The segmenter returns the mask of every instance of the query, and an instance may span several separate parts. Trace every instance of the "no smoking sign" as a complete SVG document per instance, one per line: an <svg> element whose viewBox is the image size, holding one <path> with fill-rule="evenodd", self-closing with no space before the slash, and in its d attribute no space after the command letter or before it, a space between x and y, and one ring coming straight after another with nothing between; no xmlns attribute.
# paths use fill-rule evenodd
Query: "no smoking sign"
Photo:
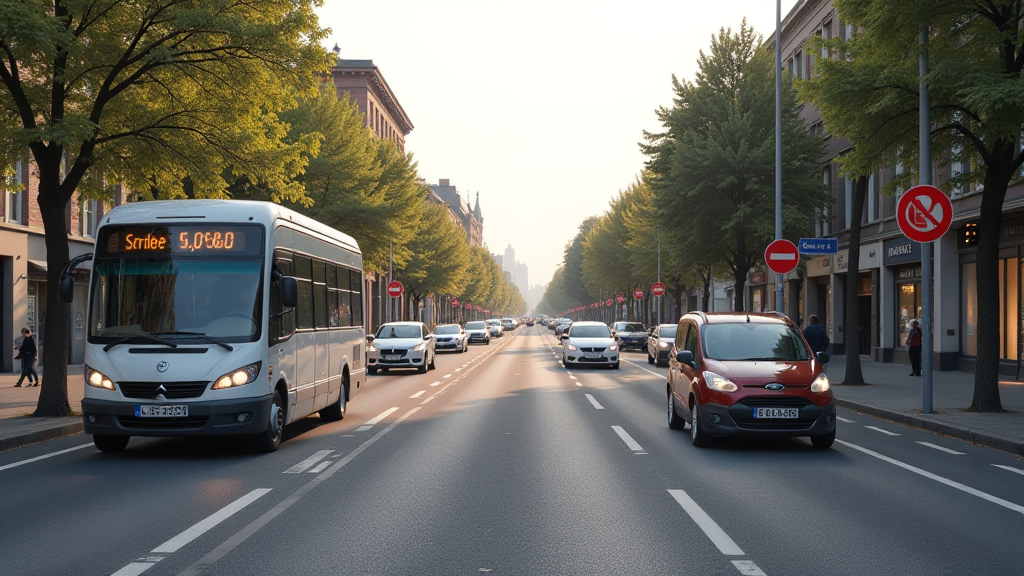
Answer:
<svg viewBox="0 0 1024 576"><path fill-rule="evenodd" d="M920 185L911 188L899 198L897 205L897 219L901 231L911 240L923 243L933 242L943 236L948 230L952 222L953 210L949 198L939 189L929 185Z"/></svg>

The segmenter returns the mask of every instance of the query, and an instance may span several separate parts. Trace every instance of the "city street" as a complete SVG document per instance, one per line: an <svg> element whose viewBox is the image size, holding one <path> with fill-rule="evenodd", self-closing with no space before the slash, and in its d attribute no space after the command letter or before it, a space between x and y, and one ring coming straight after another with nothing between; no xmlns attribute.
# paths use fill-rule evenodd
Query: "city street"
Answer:
<svg viewBox="0 0 1024 576"><path fill-rule="evenodd" d="M624 353L620 370L562 367L556 338L537 325L462 353L437 354L436 369L425 374L396 370L370 377L341 422L323 424L315 414L289 427L277 453L254 454L245 440L230 438L133 438L123 454L103 454L82 434L0 453L0 575L381 574L623 575L628 574L759 575L844 574L1015 574L1024 564L1024 461L1010 454L841 409L837 440L832 450L815 450L807 439L721 440L702 450L691 445L688 431L672 431L666 424L665 368L653 368L641 352Z"/></svg>

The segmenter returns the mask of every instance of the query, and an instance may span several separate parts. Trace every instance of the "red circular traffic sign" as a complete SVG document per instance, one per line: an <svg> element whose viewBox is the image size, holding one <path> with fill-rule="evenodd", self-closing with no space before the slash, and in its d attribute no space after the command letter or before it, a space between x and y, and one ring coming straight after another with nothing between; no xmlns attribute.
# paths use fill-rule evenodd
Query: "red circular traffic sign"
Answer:
<svg viewBox="0 0 1024 576"><path fill-rule="evenodd" d="M633 291L633 295L634 299L641 299L644 297L644 293L642 289L638 288Z"/></svg>
<svg viewBox="0 0 1024 576"><path fill-rule="evenodd" d="M651 290L652 295L659 297L664 295L666 291L666 288L664 284L660 282L657 282L652 285Z"/></svg>
<svg viewBox="0 0 1024 576"><path fill-rule="evenodd" d="M927 185L919 185L911 188L899 198L897 205L897 219L900 230L911 240L923 243L936 241L947 232L951 224L953 213L951 202L944 192L933 186Z"/></svg>
<svg viewBox="0 0 1024 576"><path fill-rule="evenodd" d="M605 304L610 307L611 306L613 305L613 300L609 298L610 299L607 299Z"/></svg>
<svg viewBox="0 0 1024 576"><path fill-rule="evenodd" d="M778 274L785 274L794 270L797 266L799 262L799 255L796 245L790 241L785 239L778 239L769 244L765 251L765 261L767 266L774 272Z"/></svg>
<svg viewBox="0 0 1024 576"><path fill-rule="evenodd" d="M459 302L457 298L453 298L452 303L453 307L457 307L459 306Z"/></svg>
<svg viewBox="0 0 1024 576"><path fill-rule="evenodd" d="M402 295L404 291L403 284L396 280L394 280L387 285L387 292L390 297L396 298Z"/></svg>
<svg viewBox="0 0 1024 576"><path fill-rule="evenodd" d="M624 302L625 300L625 299L622 295L618 295L616 298L616 302L620 304Z"/></svg>

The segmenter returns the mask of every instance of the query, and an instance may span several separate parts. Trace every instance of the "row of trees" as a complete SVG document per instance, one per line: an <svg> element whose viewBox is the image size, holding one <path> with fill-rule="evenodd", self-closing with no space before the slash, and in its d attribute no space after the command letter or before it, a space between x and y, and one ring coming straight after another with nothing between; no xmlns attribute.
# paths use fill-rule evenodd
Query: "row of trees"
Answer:
<svg viewBox="0 0 1024 576"><path fill-rule="evenodd" d="M0 32L0 165L7 166L29 154L38 171L38 202L45 231L48 285L55 286L69 259L65 210L74 195L103 199L117 182L140 198L258 198L288 204L352 235L361 243L368 271L387 271L389 250L394 249L397 275L417 297L437 290L512 311L522 304L490 259L466 246L465 235L439 208L426 203L426 186L417 180L413 158L370 136L356 108L323 83L334 57L321 46L330 30L321 28L314 10L319 0L265 0L255 3L232 0L89 0L55 0L46 2L1 2ZM47 372L36 415L70 415L67 392L68 307L59 301L56 289L47 291L44 360Z"/></svg>

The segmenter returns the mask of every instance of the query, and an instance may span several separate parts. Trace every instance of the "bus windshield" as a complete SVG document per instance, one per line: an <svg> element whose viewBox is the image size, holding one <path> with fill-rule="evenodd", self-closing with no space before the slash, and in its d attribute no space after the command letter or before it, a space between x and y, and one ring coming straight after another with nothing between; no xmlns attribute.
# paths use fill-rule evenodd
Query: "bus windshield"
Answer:
<svg viewBox="0 0 1024 576"><path fill-rule="evenodd" d="M90 341L100 343L139 334L187 337L199 334L234 342L249 342L259 339L262 320L261 292L262 261L257 258L239 260L163 257L104 259L94 260L92 300L90 311Z"/></svg>

